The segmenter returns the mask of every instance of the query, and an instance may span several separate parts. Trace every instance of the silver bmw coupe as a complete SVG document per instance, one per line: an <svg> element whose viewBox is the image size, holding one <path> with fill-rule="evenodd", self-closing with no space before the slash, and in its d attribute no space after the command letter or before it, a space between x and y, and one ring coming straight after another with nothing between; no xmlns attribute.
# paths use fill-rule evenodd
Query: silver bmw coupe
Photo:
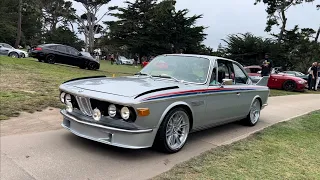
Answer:
<svg viewBox="0 0 320 180"><path fill-rule="evenodd" d="M254 126L259 120L261 111L267 104L269 89L261 83L253 84L246 72L240 64L232 60L218 57L198 55L177 54L159 55L139 72L133 76L112 78L101 76L80 78L67 81L60 86L60 98L67 108L60 110L63 117L63 127L78 136L103 143L115 146L134 149L154 147L167 153L175 153L182 149L186 142L190 133L227 123L241 120L245 125Z"/></svg>

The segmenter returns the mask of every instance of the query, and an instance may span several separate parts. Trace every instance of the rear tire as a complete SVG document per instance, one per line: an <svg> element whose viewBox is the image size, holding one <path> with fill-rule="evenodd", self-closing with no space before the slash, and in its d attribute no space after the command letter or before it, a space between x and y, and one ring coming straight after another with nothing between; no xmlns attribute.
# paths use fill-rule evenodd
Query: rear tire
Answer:
<svg viewBox="0 0 320 180"><path fill-rule="evenodd" d="M51 64L55 64L55 56L51 54L49 55L47 55L45 61L47 63Z"/></svg>
<svg viewBox="0 0 320 180"><path fill-rule="evenodd" d="M8 56L12 58L20 58L19 54L15 52L11 52L11 54L10 52Z"/></svg>
<svg viewBox="0 0 320 180"><path fill-rule="evenodd" d="M258 122L260 118L261 107L261 103L260 103L259 99L255 99L252 103L250 107L250 109L249 113L246 118L242 120L242 122L244 125L251 126L255 126Z"/></svg>
<svg viewBox="0 0 320 180"><path fill-rule="evenodd" d="M283 85L283 89L286 91L294 91L296 88L296 83L295 82L291 80L288 80L284 82Z"/></svg>
<svg viewBox="0 0 320 180"><path fill-rule="evenodd" d="M162 152L169 153L175 153L181 150L185 144L187 140L190 128L190 116L186 110L183 108L179 107L171 110L167 113L161 124L159 128L154 142L153 147Z"/></svg>

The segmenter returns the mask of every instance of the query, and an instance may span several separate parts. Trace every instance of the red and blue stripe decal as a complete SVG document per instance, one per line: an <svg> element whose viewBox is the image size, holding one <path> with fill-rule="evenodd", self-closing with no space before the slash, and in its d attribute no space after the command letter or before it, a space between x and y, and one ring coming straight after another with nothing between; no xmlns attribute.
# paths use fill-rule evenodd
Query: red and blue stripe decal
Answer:
<svg viewBox="0 0 320 180"><path fill-rule="evenodd" d="M256 88L215 88L207 89L191 90L174 92L166 93L153 96L152 96L142 99L142 101L156 100L166 98L178 97L183 96L188 96L198 94L211 94L221 92L229 92L248 91L252 91L257 90L262 88L258 88L254 87Z"/></svg>

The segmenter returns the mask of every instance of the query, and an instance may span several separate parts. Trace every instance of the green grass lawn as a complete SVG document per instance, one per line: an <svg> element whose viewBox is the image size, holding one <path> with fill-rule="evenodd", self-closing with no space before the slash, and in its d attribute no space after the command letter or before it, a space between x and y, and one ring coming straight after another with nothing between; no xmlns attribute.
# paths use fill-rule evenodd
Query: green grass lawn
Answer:
<svg viewBox="0 0 320 180"><path fill-rule="evenodd" d="M294 95L309 94L320 94L320 91L310 91L306 90L305 92L291 92L282 90L278 90L272 89L270 92L270 96L279 96Z"/></svg>
<svg viewBox="0 0 320 180"><path fill-rule="evenodd" d="M1 79L0 88L0 120L8 119L10 117L19 115L19 112L23 111L32 112L41 110L49 106L54 107L62 106L58 99L59 93L58 88L60 84L67 80L74 78L87 76L104 75L111 76L115 73L115 76L132 75L141 69L133 66L119 65L110 65L110 62L102 61L100 70L96 71L85 70L75 67L57 64L53 65L45 63L41 63L32 58L19 59L15 59L8 57L0 56L0 81Z"/></svg>
<svg viewBox="0 0 320 180"><path fill-rule="evenodd" d="M266 129L261 132L233 144L216 148L209 151L182 164L176 166L168 172L154 178L154 180L191 180L195 179L199 180L228 179L306 179L320 179L320 110L313 113L288 122L284 122Z"/></svg>

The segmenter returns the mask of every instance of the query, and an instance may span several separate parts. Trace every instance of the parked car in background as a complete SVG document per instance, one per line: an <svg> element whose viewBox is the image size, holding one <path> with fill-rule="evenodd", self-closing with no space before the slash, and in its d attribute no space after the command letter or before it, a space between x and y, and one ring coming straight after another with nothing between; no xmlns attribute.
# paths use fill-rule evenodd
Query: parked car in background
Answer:
<svg viewBox="0 0 320 180"><path fill-rule="evenodd" d="M133 65L134 61L133 59L127 59L127 58L123 56L119 56L119 64L128 65Z"/></svg>
<svg viewBox="0 0 320 180"><path fill-rule="evenodd" d="M305 90L307 86L307 81L301 78L285 74L271 74L269 78L268 85L269 88L272 89L282 89L286 91L305 91Z"/></svg>
<svg viewBox="0 0 320 180"><path fill-rule="evenodd" d="M100 68L100 62L91 56L89 53L85 52L81 52L72 47L64 45L58 44L43 44L31 49L30 56L35 58L39 60L38 61L42 62L43 61L51 64L58 63L70 65L77 66L83 69L95 70Z"/></svg>
<svg viewBox="0 0 320 180"><path fill-rule="evenodd" d="M282 71L284 72L280 72L288 75L296 76L294 77L299 77L307 81L308 79L308 75L305 74L301 72L295 71Z"/></svg>
<svg viewBox="0 0 320 180"><path fill-rule="evenodd" d="M27 52L22 50L16 49L10 45L5 43L0 43L0 55L6 55L13 58L24 58L28 57L28 53Z"/></svg>
<svg viewBox="0 0 320 180"><path fill-rule="evenodd" d="M258 82L261 78L261 66L255 65L251 65L253 66L248 66L244 67L244 68L254 83Z"/></svg>
<svg viewBox="0 0 320 180"><path fill-rule="evenodd" d="M277 70L273 69L271 74L269 78L267 86L271 89L280 89L288 91L304 91L307 86L307 81L301 77L295 77L294 75L287 73L283 73L287 71L279 73L278 74ZM244 68L254 83L259 81L262 77L261 76L261 67L259 66L246 66L248 67L244 67Z"/></svg>
<svg viewBox="0 0 320 180"><path fill-rule="evenodd" d="M240 121L249 126L253 126L258 123L261 111L267 104L269 93L269 87L254 85L241 65L235 61L218 57L198 55L177 54L156 56L145 68L133 76L112 78L102 77L89 77L67 81L60 86L60 98L67 108L60 111L63 116L62 126L66 129L78 136L110 145L134 149L147 148L152 146L167 153L175 153L182 149L188 138L189 133L236 121ZM159 66L159 64L166 64L166 66Z"/></svg>

